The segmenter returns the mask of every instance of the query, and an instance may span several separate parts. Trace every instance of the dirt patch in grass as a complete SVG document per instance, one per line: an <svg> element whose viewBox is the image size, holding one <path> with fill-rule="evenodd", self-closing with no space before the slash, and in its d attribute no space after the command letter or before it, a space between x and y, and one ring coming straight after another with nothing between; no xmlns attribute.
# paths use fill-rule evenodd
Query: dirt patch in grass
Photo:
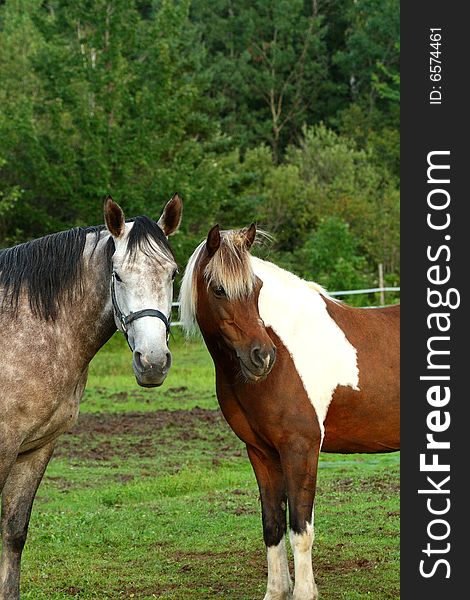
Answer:
<svg viewBox="0 0 470 600"><path fill-rule="evenodd" d="M104 413L80 415L77 424L68 434L75 435L86 434L96 434L117 435L129 433L136 435L152 434L156 431L169 427L181 429L180 433L190 434L195 424L202 423L217 425L226 424L220 411L198 408L194 408L190 410L163 410L151 412L131 412L112 414Z"/></svg>
<svg viewBox="0 0 470 600"><path fill-rule="evenodd" d="M329 486L339 493L347 493L353 491L361 491L372 492L382 499L399 493L400 489L399 481L396 476L396 472L384 470L380 475L371 475L366 478L362 477L348 477L330 481ZM321 479L320 473L320 480L317 489L319 493L328 493L327 485ZM347 496L343 497L347 500Z"/></svg>
<svg viewBox="0 0 470 600"><path fill-rule="evenodd" d="M327 560L322 561L317 559L315 566L315 572L321 575L322 572L334 571L336 573L345 573L362 569L373 569L377 567L378 561L363 559L348 559L333 563Z"/></svg>
<svg viewBox="0 0 470 600"><path fill-rule="evenodd" d="M73 460L108 461L118 458L127 458L132 455L137 458L152 457L157 453L163 455L171 450L174 454L175 448L180 448L182 453L192 450L196 444L210 452L211 460L218 462L228 458L241 456L241 444L230 429L219 410L196 408L189 410L162 410L151 412L140 412L84 414L80 415L77 423L71 431L63 435L58 441L55 455Z"/></svg>
<svg viewBox="0 0 470 600"><path fill-rule="evenodd" d="M388 471L384 471L379 475L374 475L367 478L361 478L360 483L362 490L372 492L382 498L386 498L392 495L397 495L400 491L400 485L395 473Z"/></svg>

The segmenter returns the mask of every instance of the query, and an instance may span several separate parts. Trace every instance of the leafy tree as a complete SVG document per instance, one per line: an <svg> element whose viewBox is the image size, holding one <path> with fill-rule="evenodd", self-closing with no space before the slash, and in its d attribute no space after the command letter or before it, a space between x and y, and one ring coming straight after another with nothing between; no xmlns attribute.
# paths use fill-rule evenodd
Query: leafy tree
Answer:
<svg viewBox="0 0 470 600"><path fill-rule="evenodd" d="M240 150L235 150L220 159L223 175L227 188L219 206L216 218L223 228L235 228L248 225L255 221L265 225L261 218L263 206L267 200L266 180L273 168L273 162L271 150L266 146L259 146L245 151L242 160Z"/></svg>
<svg viewBox="0 0 470 600"><path fill-rule="evenodd" d="M38 0L17 0L1 6L0 54L0 157L2 157L1 176L3 190L21 190L21 194L16 194L15 210L5 198L10 196L9 191L4 191L2 217L2 244L11 243L23 237L23 232L28 226L23 222L27 219L41 229L46 221L51 223L41 199L35 215L30 209L27 216L24 210L20 211L24 206L29 190L36 185L36 172L45 166L38 140L38 133L34 125L33 113L36 103L41 103L43 95L43 88L41 80L31 69L31 62L41 49L43 40L34 23L34 17L40 9Z"/></svg>
<svg viewBox="0 0 470 600"><path fill-rule="evenodd" d="M317 101L319 84L326 76L323 37L323 21L318 12L317 2L306 3L302 0L243 0L235 2L231 0L194 0L192 14L201 31L201 37L208 49L209 67L213 74L213 92L220 103L223 129L243 148L260 143L269 143L275 162L279 162L282 150L288 142L293 142Z"/></svg>
<svg viewBox="0 0 470 600"><path fill-rule="evenodd" d="M163 0L154 7L124 0L99 0L73 4L60 0L51 0L46 4L32 0L7 3L2 13L4 23L0 43L12 51L0 57L0 72L5 92L0 115L0 152L7 158L8 177L12 185L20 185L25 190L11 219L10 227L23 229L26 236L34 236L72 224L86 224L101 221L101 201L106 193L113 193L129 215L145 212L154 215L176 189L184 196L186 209L189 214L188 231L199 231L210 223L223 194L224 182L214 155L222 141L204 94L209 79L200 69L202 54L188 19L188 3ZM17 84L18 68L24 75L26 86ZM26 50L18 56L18 47Z"/></svg>
<svg viewBox="0 0 470 600"><path fill-rule="evenodd" d="M62 0L8 0L0 5L0 238L4 245L70 226L101 222L101 202L106 193L112 193L129 215L144 213L156 216L160 208L176 189L183 195L185 208L182 230L172 241L181 265L215 222L226 228L248 225L252 220L276 236L275 245L265 253L301 274L319 279L329 287L352 287L366 277L370 285L381 262L388 282L397 284L399 273L399 43L398 0L191 0L101 0L72 3Z"/></svg>
<svg viewBox="0 0 470 600"><path fill-rule="evenodd" d="M6 163L6 161L0 157L0 238L6 240L7 243L14 239L7 227L8 219L12 212L15 208L21 193L20 189L16 186L12 187L4 184L1 176L2 170Z"/></svg>
<svg viewBox="0 0 470 600"><path fill-rule="evenodd" d="M354 141L339 135L321 125L304 131L304 137L299 147L291 147L286 158L293 164L298 166L300 175L306 186L314 224L318 223L326 216L338 216L351 226L351 231L360 242L360 246L374 264L383 263L386 271L398 269L397 252L399 236L399 196L395 179L388 174L386 170L377 167L371 152L358 148Z"/></svg>
<svg viewBox="0 0 470 600"><path fill-rule="evenodd" d="M320 222L317 229L311 233L304 245L293 254L292 258L301 268L299 274L309 280L313 279L332 291L362 288L370 281L370 276L365 258L358 249L358 243L346 222L334 216L325 219Z"/></svg>
<svg viewBox="0 0 470 600"><path fill-rule="evenodd" d="M353 139L363 148L367 148L372 152L376 164L384 167L397 178L399 177L399 80L400 31L399 10L399 2L395 0L358 0L349 7L348 14L349 26L345 32L344 47L335 53L333 60L344 79L349 82L349 93L350 103L336 114L331 121L345 135Z"/></svg>
<svg viewBox="0 0 470 600"><path fill-rule="evenodd" d="M362 103L372 112L379 96L378 90L374 82L381 72L397 72L399 65L399 42L400 22L399 3L395 0L358 0L349 5L348 16L349 26L346 32L344 49L337 51L334 60L349 82L351 97L353 101Z"/></svg>

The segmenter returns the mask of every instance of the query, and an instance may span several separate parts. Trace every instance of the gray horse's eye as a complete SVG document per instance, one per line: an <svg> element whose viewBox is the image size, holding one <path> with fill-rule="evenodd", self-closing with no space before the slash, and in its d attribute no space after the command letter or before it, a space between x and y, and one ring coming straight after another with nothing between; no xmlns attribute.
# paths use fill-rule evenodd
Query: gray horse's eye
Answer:
<svg viewBox="0 0 470 600"><path fill-rule="evenodd" d="M175 269L172 274L172 280L174 280L179 271L177 270L179 269Z"/></svg>
<svg viewBox="0 0 470 600"><path fill-rule="evenodd" d="M121 282L122 282L122 280L118 273L115 271L113 271L114 276L116 280L116 281Z"/></svg>

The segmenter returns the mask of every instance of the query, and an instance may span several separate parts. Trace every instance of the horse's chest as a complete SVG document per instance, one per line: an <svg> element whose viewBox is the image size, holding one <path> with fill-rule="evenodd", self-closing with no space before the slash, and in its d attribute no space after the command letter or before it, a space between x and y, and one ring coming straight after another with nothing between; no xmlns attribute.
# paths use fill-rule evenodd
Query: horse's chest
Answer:
<svg viewBox="0 0 470 600"><path fill-rule="evenodd" d="M290 438L302 435L312 440L320 440L320 432L317 416L302 386L300 379L290 378L289 394L285 393L276 393L269 381L270 375L266 381L255 384L238 385L218 385L218 399L223 413L230 426L240 439L250 446L261 448L270 447L279 448ZM278 376L274 373L273 379L278 390L282 387L277 380Z"/></svg>
<svg viewBox="0 0 470 600"><path fill-rule="evenodd" d="M75 424L78 417L80 400L83 394L87 378L88 368L79 378L67 385L59 385L55 395L52 393L48 404L42 406L40 413L42 418L36 424L35 428L26 436L21 448L23 452L42 445L66 432Z"/></svg>

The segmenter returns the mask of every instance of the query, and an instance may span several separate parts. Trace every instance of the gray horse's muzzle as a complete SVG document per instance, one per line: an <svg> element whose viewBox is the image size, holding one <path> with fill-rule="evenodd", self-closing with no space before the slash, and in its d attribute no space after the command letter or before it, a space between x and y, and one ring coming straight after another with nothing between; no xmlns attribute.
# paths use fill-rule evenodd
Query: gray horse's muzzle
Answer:
<svg viewBox="0 0 470 600"><path fill-rule="evenodd" d="M137 351L133 351L133 369L138 384L143 387L156 387L162 385L170 369L172 361L171 353L168 351L161 356L159 360L154 360L145 355L144 355Z"/></svg>

